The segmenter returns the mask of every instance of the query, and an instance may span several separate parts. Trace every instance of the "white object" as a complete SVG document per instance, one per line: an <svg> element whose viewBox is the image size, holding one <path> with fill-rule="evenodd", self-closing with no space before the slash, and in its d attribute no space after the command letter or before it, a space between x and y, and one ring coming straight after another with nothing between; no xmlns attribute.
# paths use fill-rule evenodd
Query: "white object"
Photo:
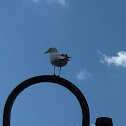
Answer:
<svg viewBox="0 0 126 126"><path fill-rule="evenodd" d="M55 74L55 66L58 67L60 67L59 74L60 77L61 66L62 67L66 65L68 61L70 61L69 57L70 58L72 58L67 56L69 55L66 54L58 53L58 50L54 47L50 48L49 47L48 51L44 52L46 53L50 53L50 61L51 63L54 67L54 76Z"/></svg>

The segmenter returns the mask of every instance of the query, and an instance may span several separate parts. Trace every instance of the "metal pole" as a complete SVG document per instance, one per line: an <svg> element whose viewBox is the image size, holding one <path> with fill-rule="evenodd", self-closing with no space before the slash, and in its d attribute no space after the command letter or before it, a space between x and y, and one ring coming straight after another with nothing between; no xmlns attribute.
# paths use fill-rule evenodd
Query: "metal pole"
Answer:
<svg viewBox="0 0 126 126"><path fill-rule="evenodd" d="M65 87L69 90L75 95L79 102L82 110L82 126L90 126L90 117L88 104L84 96L78 88L73 84L67 80L57 76L49 75L40 75L42 76L31 77L33 78L28 79L25 81L21 83L12 91L7 100L5 104L3 116L3 126L10 126L11 110L14 102L16 98L23 90L32 85L37 84L41 82L49 82L53 83L58 84Z"/></svg>
<svg viewBox="0 0 126 126"><path fill-rule="evenodd" d="M113 126L113 123L111 118L107 117L100 117L96 119L96 124L95 122L96 126Z"/></svg>

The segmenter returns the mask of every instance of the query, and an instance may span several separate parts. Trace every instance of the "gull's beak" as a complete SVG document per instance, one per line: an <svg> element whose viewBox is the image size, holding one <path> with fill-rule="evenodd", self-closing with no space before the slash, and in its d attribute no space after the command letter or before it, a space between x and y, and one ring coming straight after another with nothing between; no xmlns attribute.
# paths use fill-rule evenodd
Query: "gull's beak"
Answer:
<svg viewBox="0 0 126 126"><path fill-rule="evenodd" d="M48 53L50 51L46 51L44 54Z"/></svg>

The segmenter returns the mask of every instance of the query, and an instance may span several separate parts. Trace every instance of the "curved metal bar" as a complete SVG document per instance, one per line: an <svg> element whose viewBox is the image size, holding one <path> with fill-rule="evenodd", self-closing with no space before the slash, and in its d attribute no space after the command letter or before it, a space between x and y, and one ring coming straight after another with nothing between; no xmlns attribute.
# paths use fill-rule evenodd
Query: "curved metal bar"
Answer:
<svg viewBox="0 0 126 126"><path fill-rule="evenodd" d="M13 104L16 98L23 90L32 85L35 84L42 82L50 82L55 83L61 85L65 87L69 90L75 95L79 102L82 110L82 126L89 126L90 124L90 119L89 108L86 100L84 96L81 92L75 85L70 82L69 81L57 76L49 75L43 75L39 76L33 77L21 83L12 91L7 100L5 104L3 116L3 126L10 126L11 111L12 107Z"/></svg>

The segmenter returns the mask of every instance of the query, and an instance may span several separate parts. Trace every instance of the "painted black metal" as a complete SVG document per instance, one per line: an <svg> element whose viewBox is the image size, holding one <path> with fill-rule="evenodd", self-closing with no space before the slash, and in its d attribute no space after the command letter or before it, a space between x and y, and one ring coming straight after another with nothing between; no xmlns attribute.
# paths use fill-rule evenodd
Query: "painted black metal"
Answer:
<svg viewBox="0 0 126 126"><path fill-rule="evenodd" d="M23 90L32 85L42 82L50 82L55 83L61 85L65 87L69 90L75 95L79 102L82 110L82 126L89 126L90 124L90 119L89 108L86 100L84 96L78 88L73 84L67 80L57 76L51 75L42 75L40 76L33 77L29 79L28 79L25 81L21 83L12 91L7 100L5 104L3 116L3 126L10 126L11 111L12 107L13 104L16 98Z"/></svg>
<svg viewBox="0 0 126 126"><path fill-rule="evenodd" d="M113 126L113 122L111 118L107 117L100 117L96 119L96 121L95 125L98 126Z"/></svg>

